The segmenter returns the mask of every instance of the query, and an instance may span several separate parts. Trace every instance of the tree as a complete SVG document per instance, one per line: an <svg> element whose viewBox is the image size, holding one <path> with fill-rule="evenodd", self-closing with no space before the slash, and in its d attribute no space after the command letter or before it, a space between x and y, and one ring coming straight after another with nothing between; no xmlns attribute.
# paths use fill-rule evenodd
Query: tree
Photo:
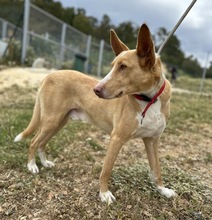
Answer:
<svg viewBox="0 0 212 220"><path fill-rule="evenodd" d="M162 52L161 57L163 61L171 65L174 65L180 67L184 59L184 54L182 50L181 49L181 45L180 41L177 37L176 35L173 35L166 44ZM168 35L169 34L165 28L160 28L155 38L157 39L157 47L161 47L160 46L164 41Z"/></svg>
<svg viewBox="0 0 212 220"><path fill-rule="evenodd" d="M211 60L209 68L207 70L206 74L206 78L212 78L212 62ZM202 73L202 72L201 71L201 73Z"/></svg>
<svg viewBox="0 0 212 220"><path fill-rule="evenodd" d="M55 2L52 0L31 0L31 2L39 7L60 19L63 19L64 10L65 10L62 6L61 2Z"/></svg>
<svg viewBox="0 0 212 220"><path fill-rule="evenodd" d="M108 15L104 14L106 15L103 15L102 19L99 26L96 29L94 35L96 38L103 39L107 42L109 43L110 41L110 37L109 32L112 27L113 29L112 23L111 25L111 21Z"/></svg>
<svg viewBox="0 0 212 220"><path fill-rule="evenodd" d="M75 8L71 7L73 8L66 8L63 12L62 17L61 19L68 24L73 26L73 22L75 15L76 17Z"/></svg>
<svg viewBox="0 0 212 220"><path fill-rule="evenodd" d="M138 27L133 27L133 26L132 22L125 22L121 23L116 29L116 33L117 31L118 36L121 36L121 40L127 45L128 45L129 48L134 48L136 44L137 39L137 35Z"/></svg>
<svg viewBox="0 0 212 220"><path fill-rule="evenodd" d="M6 20L14 24L15 25L17 25L18 21L22 18L23 18L23 1L19 0L0 0L0 17L1 17Z"/></svg>
<svg viewBox="0 0 212 220"><path fill-rule="evenodd" d="M92 27L90 22L86 15L86 13L84 9L79 9L77 10L77 14L73 19L73 26L77 29L85 33L86 34L91 35L93 31L93 27Z"/></svg>
<svg viewBox="0 0 212 220"><path fill-rule="evenodd" d="M88 19L90 23L90 25L94 28L92 29L96 29L98 25L98 21L95 17L89 16Z"/></svg>
<svg viewBox="0 0 212 220"><path fill-rule="evenodd" d="M191 55L192 56L185 57L182 63L182 66L181 67L185 72L194 77L200 77L202 72L202 69L197 59L195 58Z"/></svg>
<svg viewBox="0 0 212 220"><path fill-rule="evenodd" d="M158 50L159 48L165 40L168 35L168 34L167 30L163 27L162 27L160 28L159 28L155 36L154 37L155 45Z"/></svg>

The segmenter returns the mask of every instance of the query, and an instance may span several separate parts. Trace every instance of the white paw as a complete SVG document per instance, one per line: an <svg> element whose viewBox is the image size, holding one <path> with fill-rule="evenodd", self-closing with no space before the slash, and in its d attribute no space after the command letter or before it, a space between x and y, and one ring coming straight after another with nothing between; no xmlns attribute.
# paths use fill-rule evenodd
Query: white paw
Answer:
<svg viewBox="0 0 212 220"><path fill-rule="evenodd" d="M52 162L46 159L46 157L45 152L40 149L38 149L38 154L40 158L41 162L41 163L44 167L49 168L53 167L55 164Z"/></svg>
<svg viewBox="0 0 212 220"><path fill-rule="evenodd" d="M102 202L105 202L109 205L116 200L112 193L109 191L105 192L100 192L99 195Z"/></svg>
<svg viewBox="0 0 212 220"><path fill-rule="evenodd" d="M35 162L35 159L32 159L27 165L29 171L34 174L39 173L39 170Z"/></svg>
<svg viewBox="0 0 212 220"><path fill-rule="evenodd" d="M161 186L158 186L157 188L161 195L163 195L167 197L168 198L170 198L176 196L178 195L174 192L174 190Z"/></svg>
<svg viewBox="0 0 212 220"><path fill-rule="evenodd" d="M22 134L21 132L20 134L15 137L14 142L18 142L22 140L23 139Z"/></svg>
<svg viewBox="0 0 212 220"><path fill-rule="evenodd" d="M56 165L52 162L48 160L44 160L46 161L41 161L42 165L47 168L50 168L55 166Z"/></svg>

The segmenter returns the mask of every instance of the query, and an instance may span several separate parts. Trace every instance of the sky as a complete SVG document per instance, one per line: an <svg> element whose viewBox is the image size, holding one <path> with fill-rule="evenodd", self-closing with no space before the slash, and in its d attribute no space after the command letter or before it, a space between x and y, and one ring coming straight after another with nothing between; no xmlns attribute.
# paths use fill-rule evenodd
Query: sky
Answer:
<svg viewBox="0 0 212 220"><path fill-rule="evenodd" d="M145 22L149 27L153 35L155 34L160 27L165 27L167 31L171 31L184 12L192 1L193 0L120 0L56 0L61 2L64 8L65 7L84 8L87 16L92 16L101 21L103 15L106 14L110 17L111 23L117 26L123 22L129 21L138 26ZM207 56L209 52L208 65L212 58L212 0L197 0L193 7L175 33L180 41L182 50L185 52L186 56L192 55L197 58L202 66L206 66Z"/></svg>

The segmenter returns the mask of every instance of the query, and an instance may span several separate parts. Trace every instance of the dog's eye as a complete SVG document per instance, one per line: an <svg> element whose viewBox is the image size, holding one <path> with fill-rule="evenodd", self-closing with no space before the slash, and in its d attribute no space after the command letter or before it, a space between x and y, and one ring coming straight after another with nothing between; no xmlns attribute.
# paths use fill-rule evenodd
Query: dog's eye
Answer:
<svg viewBox="0 0 212 220"><path fill-rule="evenodd" d="M121 64L120 66L120 70L123 70L127 68L128 67L124 64Z"/></svg>

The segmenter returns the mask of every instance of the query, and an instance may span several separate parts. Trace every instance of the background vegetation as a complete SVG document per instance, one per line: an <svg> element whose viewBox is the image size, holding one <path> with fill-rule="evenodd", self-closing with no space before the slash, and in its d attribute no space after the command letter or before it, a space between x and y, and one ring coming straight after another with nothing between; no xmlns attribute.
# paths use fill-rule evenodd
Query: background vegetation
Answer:
<svg viewBox="0 0 212 220"><path fill-rule="evenodd" d="M121 38L130 48L134 48L136 41L137 33L139 27L135 26L132 22L128 21L122 23L116 26L112 23L110 17L106 14L102 15L102 19L99 21L96 17L86 15L86 10L82 8L76 8L72 7L68 8L63 8L62 4L59 2L51 0L31 0L32 3L52 14L58 18L64 21L77 29L87 34L99 39L103 39L109 43L109 31L111 28L115 29L118 34ZM181 43L176 34L169 41L163 51L162 56L162 61L166 63L168 67L173 66L184 71L188 74L194 77L200 77L203 70L200 64L196 58L192 56L186 56L184 51L182 51L181 47ZM0 12L1 16L12 23L17 24L17 18L21 17L23 12L23 0L0 0ZM157 49L169 33L169 30L167 30L163 27L160 27L154 37ZM212 66L211 64L207 71L207 77L212 78Z"/></svg>

